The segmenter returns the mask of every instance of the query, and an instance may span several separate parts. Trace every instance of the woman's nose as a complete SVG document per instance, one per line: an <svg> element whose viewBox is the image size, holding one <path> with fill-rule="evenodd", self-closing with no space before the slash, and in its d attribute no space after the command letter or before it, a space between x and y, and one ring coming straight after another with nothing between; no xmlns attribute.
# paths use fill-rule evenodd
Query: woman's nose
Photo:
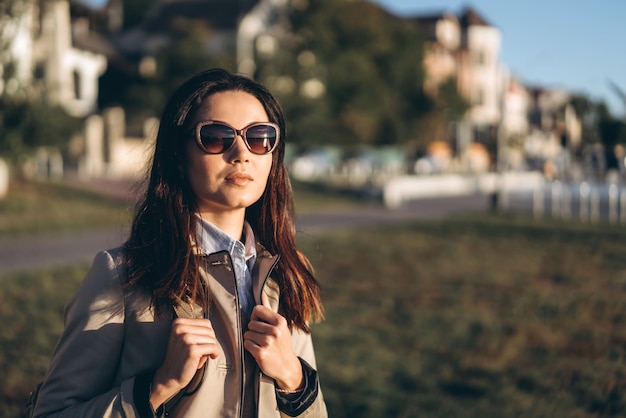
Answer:
<svg viewBox="0 0 626 418"><path fill-rule="evenodd" d="M229 157L230 161L235 162L244 161L248 161L250 157L250 151L249 151L242 135L238 134L235 138L235 142L233 146L229 152Z"/></svg>

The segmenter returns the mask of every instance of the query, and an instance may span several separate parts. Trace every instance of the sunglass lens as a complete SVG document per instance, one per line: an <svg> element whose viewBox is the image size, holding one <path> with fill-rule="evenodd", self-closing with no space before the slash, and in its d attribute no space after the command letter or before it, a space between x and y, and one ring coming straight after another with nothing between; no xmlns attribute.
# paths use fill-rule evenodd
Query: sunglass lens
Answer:
<svg viewBox="0 0 626 418"><path fill-rule="evenodd" d="M275 146L277 138L277 132L276 128L270 125L257 125L249 128L246 132L246 139L251 151L257 154L265 154L271 151Z"/></svg>
<svg viewBox="0 0 626 418"><path fill-rule="evenodd" d="M235 133L231 127L219 124L211 124L202 126L199 133L201 142L207 153L216 154L221 153L230 148L235 138Z"/></svg>

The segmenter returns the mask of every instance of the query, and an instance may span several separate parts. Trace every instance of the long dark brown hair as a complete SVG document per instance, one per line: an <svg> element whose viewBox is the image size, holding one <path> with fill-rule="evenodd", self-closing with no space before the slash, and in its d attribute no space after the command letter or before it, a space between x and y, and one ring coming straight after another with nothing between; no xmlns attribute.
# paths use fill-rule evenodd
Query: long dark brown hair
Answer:
<svg viewBox="0 0 626 418"><path fill-rule="evenodd" d="M295 215L292 188L284 161L286 133L284 116L280 104L267 89L252 79L220 69L214 69L200 73L186 82L173 94L162 114L147 185L133 220L130 236L125 244L126 264L128 275L127 286L143 286L151 291L153 304L158 314L179 300L190 297L196 300L206 309L205 298L198 297L201 288L200 259L193 255L197 218L194 214L197 210L196 198L185 172L185 133L190 127L186 123L202 102L212 94L225 91L243 91L256 97L264 107L270 121L279 125L281 139L272 155L272 165L265 190L261 198L246 210L246 219L255 233L255 239L273 254L279 254L280 258L273 274L281 289L281 313L291 325L309 332L309 322L321 319L323 314L318 285L309 262L305 256L296 249Z"/></svg>

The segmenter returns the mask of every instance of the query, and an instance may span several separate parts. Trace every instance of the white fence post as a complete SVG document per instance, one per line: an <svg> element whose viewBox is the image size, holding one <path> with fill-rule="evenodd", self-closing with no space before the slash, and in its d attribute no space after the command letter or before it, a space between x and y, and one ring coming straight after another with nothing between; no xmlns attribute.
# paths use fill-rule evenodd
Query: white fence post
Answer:
<svg viewBox="0 0 626 418"><path fill-rule="evenodd" d="M9 179L9 169L8 165L4 159L0 158L0 199L5 197L8 193Z"/></svg>
<svg viewBox="0 0 626 418"><path fill-rule="evenodd" d="M581 221L587 221L589 218L589 208L590 186L588 182L582 182L579 188L579 216Z"/></svg>
<svg viewBox="0 0 626 418"><path fill-rule="evenodd" d="M572 203L571 192L569 185L566 184L562 189L561 210L561 219L571 219L572 209L571 207Z"/></svg>
<svg viewBox="0 0 626 418"><path fill-rule="evenodd" d="M618 188L616 184L611 184L609 187L609 199L608 203L609 209L609 223L616 223L618 219Z"/></svg>
<svg viewBox="0 0 626 418"><path fill-rule="evenodd" d="M561 209L561 197L560 199L562 186L559 181L552 182L551 193L551 213L553 218L559 217Z"/></svg>
<svg viewBox="0 0 626 418"><path fill-rule="evenodd" d="M598 187L591 188L590 199L590 222L597 223L600 219L600 192Z"/></svg>
<svg viewBox="0 0 626 418"><path fill-rule="evenodd" d="M626 224L626 188L622 188L619 195L619 218L620 222L622 225Z"/></svg>
<svg viewBox="0 0 626 418"><path fill-rule="evenodd" d="M533 191L533 213L535 218L539 218L543 217L545 209L545 201L544 203L545 198L544 187L535 187Z"/></svg>

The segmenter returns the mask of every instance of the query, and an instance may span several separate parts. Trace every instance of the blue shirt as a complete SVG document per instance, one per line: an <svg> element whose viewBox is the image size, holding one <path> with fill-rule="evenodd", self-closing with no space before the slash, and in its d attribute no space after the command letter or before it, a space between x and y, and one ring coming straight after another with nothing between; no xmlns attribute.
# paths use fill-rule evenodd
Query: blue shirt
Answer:
<svg viewBox="0 0 626 418"><path fill-rule="evenodd" d="M252 270L256 260L256 243L252 229L248 223L244 221L243 234L244 243L233 238L209 222L201 218L198 224L197 235L198 244L201 250L207 255L221 251L227 251L231 257L235 274L239 302L241 307L248 317L250 316L255 304L252 288Z"/></svg>

